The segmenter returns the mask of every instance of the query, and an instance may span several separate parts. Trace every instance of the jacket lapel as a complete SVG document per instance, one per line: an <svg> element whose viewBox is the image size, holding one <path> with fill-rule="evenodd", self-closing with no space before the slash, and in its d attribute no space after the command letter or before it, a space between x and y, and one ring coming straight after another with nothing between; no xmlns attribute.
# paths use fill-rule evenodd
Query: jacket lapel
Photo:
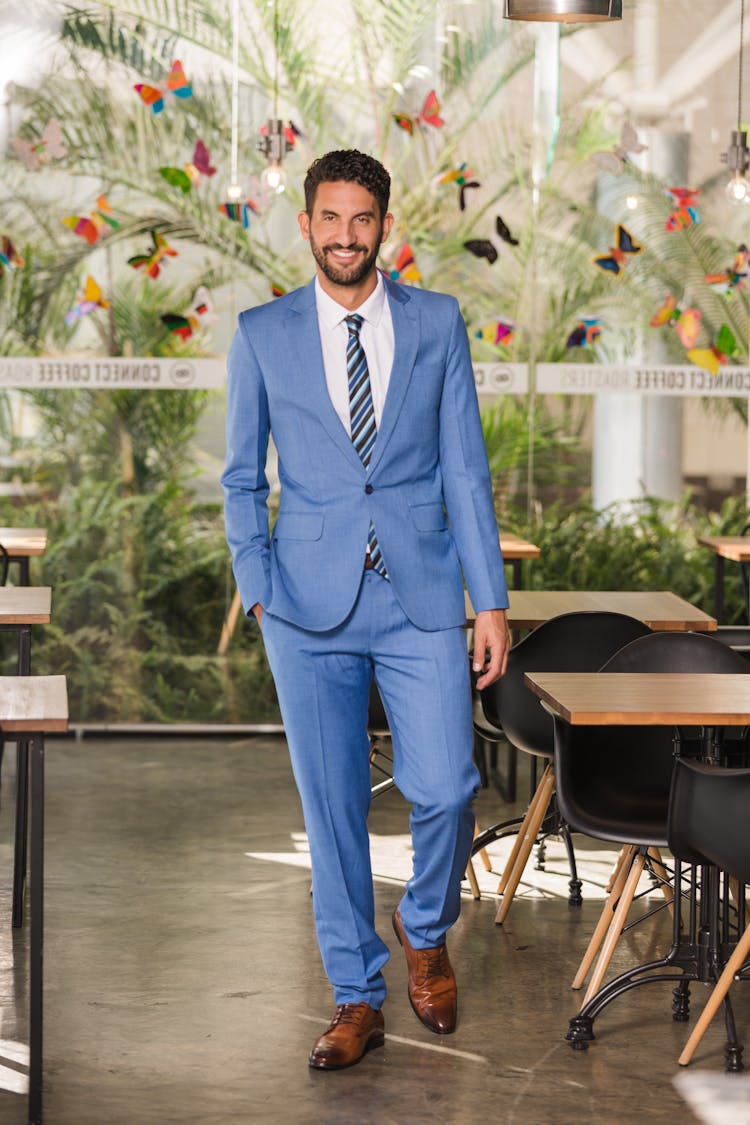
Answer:
<svg viewBox="0 0 750 1125"><path fill-rule="evenodd" d="M313 280L308 285L298 290L287 314L289 338L293 341L300 370L307 373L307 377L300 381L301 390L307 397L307 401L334 442L353 466L364 474L364 466L331 402L326 383L321 346Z"/></svg>
<svg viewBox="0 0 750 1125"><path fill-rule="evenodd" d="M369 467L370 474L374 471L384 455L384 451L398 421L415 362L419 343L419 318L406 286L393 283L384 278L392 318L394 334L394 360L380 424Z"/></svg>

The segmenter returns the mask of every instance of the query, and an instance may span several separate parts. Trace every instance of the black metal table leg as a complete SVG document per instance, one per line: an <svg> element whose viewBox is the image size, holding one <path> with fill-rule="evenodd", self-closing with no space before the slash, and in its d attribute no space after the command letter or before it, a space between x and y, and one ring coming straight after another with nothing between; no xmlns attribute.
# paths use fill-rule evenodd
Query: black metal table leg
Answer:
<svg viewBox="0 0 750 1125"><path fill-rule="evenodd" d="M12 895L12 928L20 928L23 921L23 906L24 888L27 865L28 786L28 741L19 735L17 743L16 802L13 890Z"/></svg>
<svg viewBox="0 0 750 1125"><path fill-rule="evenodd" d="M30 1020L29 1031L30 1053L28 1119L30 1125L41 1125L42 1117L43 982L43 908L44 886L44 738L40 733L30 737L31 761L31 842L30 861L31 865L30 912Z"/></svg>
<svg viewBox="0 0 750 1125"><path fill-rule="evenodd" d="M724 559L718 552L715 556L714 595L716 620L719 624L723 623L724 617Z"/></svg>

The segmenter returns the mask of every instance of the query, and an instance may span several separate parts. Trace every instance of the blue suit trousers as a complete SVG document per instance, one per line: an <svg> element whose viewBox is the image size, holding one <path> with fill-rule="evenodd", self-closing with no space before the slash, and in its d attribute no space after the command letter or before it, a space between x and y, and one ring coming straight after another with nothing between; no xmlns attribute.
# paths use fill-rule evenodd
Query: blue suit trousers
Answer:
<svg viewBox="0 0 750 1125"><path fill-rule="evenodd" d="M395 783L412 808L410 819L414 867L400 906L405 931L414 948L431 948L441 943L460 912L460 885L470 854L474 828L472 802L479 780L473 761L471 698L466 640L463 627L426 632L414 626L400 608L389 581L367 570L351 614L340 626L325 632L308 631L266 612L260 625L279 700L311 852L315 925L325 971L334 987L336 1003L365 1001L378 1010L387 994L382 970L390 953L374 927L374 900L367 822L371 793L367 720L370 683L374 675L387 714L393 742Z"/></svg>

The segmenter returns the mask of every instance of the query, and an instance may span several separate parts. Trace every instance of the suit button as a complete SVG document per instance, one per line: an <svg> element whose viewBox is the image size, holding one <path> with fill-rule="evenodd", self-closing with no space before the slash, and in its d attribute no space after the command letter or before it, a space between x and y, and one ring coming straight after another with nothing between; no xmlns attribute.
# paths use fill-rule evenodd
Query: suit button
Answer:
<svg viewBox="0 0 750 1125"><path fill-rule="evenodd" d="M373 493L374 489L372 485L370 484L365 485L365 490L366 494L370 494Z"/></svg>

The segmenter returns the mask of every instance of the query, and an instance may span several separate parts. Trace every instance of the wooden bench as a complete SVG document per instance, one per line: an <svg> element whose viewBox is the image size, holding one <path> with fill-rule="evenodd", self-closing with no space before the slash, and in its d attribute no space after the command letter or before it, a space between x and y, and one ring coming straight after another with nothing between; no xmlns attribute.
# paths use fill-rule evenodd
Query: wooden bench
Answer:
<svg viewBox="0 0 750 1125"><path fill-rule="evenodd" d="M31 802L29 858L30 864L29 1069L28 1125L41 1125L42 1117L43 928L44 834L44 738L46 734L64 732L68 729L68 712L66 678L62 676L21 676L17 677L0 677L0 728L5 736L19 736L27 743L30 754L30 776Z"/></svg>

